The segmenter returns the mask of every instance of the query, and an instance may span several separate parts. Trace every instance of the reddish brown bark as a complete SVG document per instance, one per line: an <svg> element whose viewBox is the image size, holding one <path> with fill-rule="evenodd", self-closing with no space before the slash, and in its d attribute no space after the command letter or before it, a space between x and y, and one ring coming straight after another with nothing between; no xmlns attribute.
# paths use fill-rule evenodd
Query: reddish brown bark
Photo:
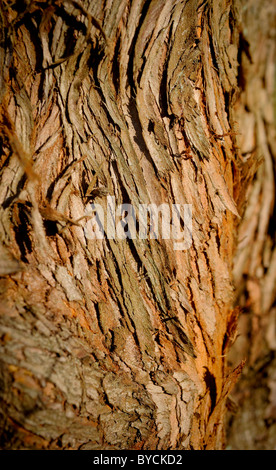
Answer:
<svg viewBox="0 0 276 470"><path fill-rule="evenodd" d="M1 159L1 364L2 448L91 449L220 449L225 446L225 419L229 394L242 371L244 354L229 367L226 356L235 337L240 301L233 287L244 271L239 267L236 247L238 230L242 233L246 217L243 207L259 163L260 151L246 154L236 133L241 131L246 118L242 113L248 106L243 94L251 83L243 69L248 47L245 30L248 24L241 15L245 7L243 2L154 0L91 2L70 0L23 4L2 2L1 107L2 154ZM89 240L85 231L87 203L91 200L105 206L108 195L115 198L116 204L129 203L135 208L140 204L191 204L193 209L192 245L188 250L175 251L172 240L152 239L116 240ZM270 78L270 58L264 66ZM259 120L258 135L261 140L262 124ZM252 102L252 114L258 110Z"/></svg>

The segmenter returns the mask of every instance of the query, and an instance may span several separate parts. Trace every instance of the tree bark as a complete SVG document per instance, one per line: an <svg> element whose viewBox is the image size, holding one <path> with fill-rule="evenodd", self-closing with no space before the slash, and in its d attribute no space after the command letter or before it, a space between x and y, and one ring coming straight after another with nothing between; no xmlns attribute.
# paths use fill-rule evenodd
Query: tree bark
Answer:
<svg viewBox="0 0 276 470"><path fill-rule="evenodd" d="M247 130L236 137L244 160L252 154L257 158L261 157L262 162L251 184L245 185L246 201L242 213L242 219L238 229L237 249L233 261L233 276L235 288L235 304L241 308L236 341L229 355L230 364L235 364L239 358L246 358L246 366L233 396L238 406L236 413L229 420L228 445L235 449L276 449L276 396L275 392L276 364L275 358L276 344L275 288L276 284L275 211L275 183L276 143L275 123L276 117L275 54L276 3L252 1L246 2L240 10L240 23L242 28L244 49L240 54L239 86L241 91L240 97L233 110L238 127Z"/></svg>
<svg viewBox="0 0 276 470"><path fill-rule="evenodd" d="M262 171L269 172L269 157L252 184L260 159L249 145L245 152L236 135L247 121L242 113L237 127L239 109L255 115L260 140L264 124L254 102L247 104L241 81L248 43L241 14L244 3L227 1L129 0L69 1L53 0L49 2L1 2L1 190L1 412L1 448L78 449L221 449L225 446L226 413L228 397L242 370L244 358L229 367L227 360L228 350L234 340L241 301L234 288L243 272L238 268L236 249L238 230L243 234L246 192L264 182ZM192 208L192 242L187 250L176 250L172 239L113 238L91 239L88 235L90 202L106 207L108 197L113 197L117 206L127 202L137 211L140 204L190 204ZM259 76L271 78L271 56ZM262 229L263 244L269 215L265 212L266 220Z"/></svg>

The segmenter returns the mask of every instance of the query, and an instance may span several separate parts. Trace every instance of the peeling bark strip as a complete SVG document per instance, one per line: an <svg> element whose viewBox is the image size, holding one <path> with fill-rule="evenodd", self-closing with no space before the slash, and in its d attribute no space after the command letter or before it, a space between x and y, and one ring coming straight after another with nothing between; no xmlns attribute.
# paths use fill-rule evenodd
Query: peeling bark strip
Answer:
<svg viewBox="0 0 276 470"><path fill-rule="evenodd" d="M232 309L232 266L235 224L239 216L234 198L235 175L240 156L235 144L235 131L230 112L237 89L239 31L235 9L230 1L129 0L10 2L2 0L1 5L1 171L1 249L11 261L1 264L1 421L3 448L95 449L221 449L224 444L224 419L227 397L243 366L229 372L226 362L229 331L233 329L235 314ZM191 204L193 209L193 239L189 251L174 251L173 240L138 239L114 240L108 238L92 240L85 237L85 208L89 200L102 203L109 194L118 204L128 203L138 210L139 204Z"/></svg>

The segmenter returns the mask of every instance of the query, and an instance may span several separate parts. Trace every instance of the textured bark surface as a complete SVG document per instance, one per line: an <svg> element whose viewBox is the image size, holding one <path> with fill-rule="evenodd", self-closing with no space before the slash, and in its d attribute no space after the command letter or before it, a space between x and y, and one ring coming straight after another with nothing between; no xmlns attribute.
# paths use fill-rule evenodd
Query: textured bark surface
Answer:
<svg viewBox="0 0 276 470"><path fill-rule="evenodd" d="M259 168L252 184L245 186L246 194L246 204L241 212L242 218L239 228L237 251L234 258L234 283L236 290L236 304L242 308L238 326L237 339L229 358L234 365L239 358L246 358L246 365L234 396L238 408L236 414L230 420L228 443L233 449L276 449L276 362L275 358L276 344L276 315L275 302L276 284L275 205L276 130L276 87L275 83L276 73L275 65L276 61L275 39L276 33L276 3L267 1L257 2L252 0L245 3L240 10L240 22L242 26L244 49L240 57L239 83L241 91L240 98L233 110L239 129L247 129L236 138L242 155L245 160L253 154L255 158L262 157L262 164Z"/></svg>
<svg viewBox="0 0 276 470"><path fill-rule="evenodd" d="M234 285L240 286L244 268L232 271L239 225L242 234L251 215L243 215L245 201L260 159L254 147L265 144L262 135L267 118L243 87L242 78L254 88L244 64L248 47L242 16L243 3L226 1L129 0L69 1L1 3L1 137L2 141L0 202L1 206L1 448L93 449L221 449L225 444L225 420L227 397L242 371L244 355L229 367L227 360L228 349L234 339L240 300ZM86 237L86 206L91 200L105 206L107 195L115 196L116 204L128 203L137 209L139 204L193 204L193 234L191 248L175 252L172 239L91 240ZM260 198L254 228L250 235L259 256L262 251L272 204L262 172L269 176L272 189L271 152L270 148L250 193ZM270 97L272 59L269 55L260 73L252 71ZM258 134L258 142L238 141L236 120ZM270 282L275 274L271 260L273 244L271 239L264 263ZM256 277L257 262L250 272L246 286L248 293ZM265 311L271 315L273 289L269 290ZM252 40L258 49L257 34L252 31ZM236 255L235 267L239 265L240 249ZM258 223L261 214L266 218L263 225ZM257 32L261 34L256 18L253 14ZM269 40L264 30L263 41Z"/></svg>

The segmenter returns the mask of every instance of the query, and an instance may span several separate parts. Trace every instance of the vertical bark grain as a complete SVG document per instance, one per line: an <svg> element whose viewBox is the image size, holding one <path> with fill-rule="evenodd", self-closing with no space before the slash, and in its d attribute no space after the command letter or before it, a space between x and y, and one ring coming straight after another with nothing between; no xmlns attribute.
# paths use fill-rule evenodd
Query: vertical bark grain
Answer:
<svg viewBox="0 0 276 470"><path fill-rule="evenodd" d="M234 107L241 85L238 81L241 53L245 45L241 40L239 8L227 0L212 1L144 0L67 1L53 0L49 2L1 2L1 186L0 192L1 212L1 446L5 448L92 449L222 449L225 443L225 418L227 398L243 367L243 362L228 368L227 353L233 339L237 317L232 269L240 211L245 197L242 191L254 175L256 160L243 158L237 144ZM114 197L117 205L127 202L137 209L140 204L191 204L193 209L192 247L183 251L174 251L173 240L151 239L89 239L85 229L87 204L92 201L105 206L108 195ZM260 138L265 129L261 115L256 121Z"/></svg>
<svg viewBox="0 0 276 470"><path fill-rule="evenodd" d="M238 326L238 337L229 357L230 363L235 364L239 357L246 358L246 364L242 378L233 396L238 406L237 412L230 420L228 443L233 449L276 449L276 397L275 393L276 363L275 359L276 343L275 289L276 280L275 213L275 190L276 136L275 132L276 108L275 79L276 75L275 62L275 41L276 7L275 2L248 1L236 3L241 31L240 39L243 46L240 55L240 65L238 79L241 91L240 98L232 110L234 118L240 128L245 127L246 131L237 136L237 144L240 149L243 162L262 161L254 178L251 170L242 171L239 201L239 208L242 218L238 231L237 248L234 259L235 304L242 308Z"/></svg>

